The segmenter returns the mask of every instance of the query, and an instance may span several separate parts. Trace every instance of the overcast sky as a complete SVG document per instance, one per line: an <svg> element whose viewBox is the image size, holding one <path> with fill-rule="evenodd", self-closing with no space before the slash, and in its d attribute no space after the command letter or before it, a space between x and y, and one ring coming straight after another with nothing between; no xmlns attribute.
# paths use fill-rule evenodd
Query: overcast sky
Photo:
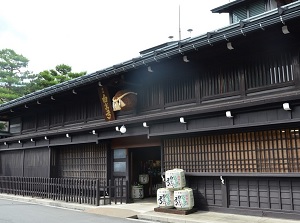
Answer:
<svg viewBox="0 0 300 223"><path fill-rule="evenodd" d="M189 29L194 29L190 36L194 37L229 25L228 14L214 14L210 10L229 2L229 0L212 0L208 1L200 0L2 0L0 10L0 49L9 48L24 56L30 60L28 69L36 73L45 70L54 68L59 64L66 64L72 67L74 72L86 71L91 73L131 59L139 56L139 52L146 49L169 41L168 36L174 36L174 41L179 39L179 4L181 11L181 35L182 39L190 37Z"/></svg>

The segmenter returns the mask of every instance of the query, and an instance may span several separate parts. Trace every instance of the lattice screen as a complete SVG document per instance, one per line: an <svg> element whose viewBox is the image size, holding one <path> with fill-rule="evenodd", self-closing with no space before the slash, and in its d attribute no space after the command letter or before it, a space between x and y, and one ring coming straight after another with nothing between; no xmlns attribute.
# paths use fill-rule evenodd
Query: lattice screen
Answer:
<svg viewBox="0 0 300 223"><path fill-rule="evenodd" d="M107 180L107 149L105 144L84 144L80 145L72 145L65 147L60 148L58 151L59 175L59 177L66 178L76 178L89 179L94 178L101 179L105 181Z"/></svg>
<svg viewBox="0 0 300 223"><path fill-rule="evenodd" d="M188 172L267 172L282 173L299 172L300 166L300 144L299 129L288 129L284 130L276 130L230 134L192 137L186 138L166 139L164 142L164 160L165 170L176 168L181 168Z"/></svg>

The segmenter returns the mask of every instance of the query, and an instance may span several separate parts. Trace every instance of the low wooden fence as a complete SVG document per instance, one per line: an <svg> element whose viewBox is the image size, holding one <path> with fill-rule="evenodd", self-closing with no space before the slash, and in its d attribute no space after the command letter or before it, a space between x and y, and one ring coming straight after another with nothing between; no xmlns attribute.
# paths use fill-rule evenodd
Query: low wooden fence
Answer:
<svg viewBox="0 0 300 223"><path fill-rule="evenodd" d="M0 193L4 193L25 196L37 197L76 203L85 204L96 205L96 206L114 203L128 203L128 181L121 179L110 180L107 182L99 182L99 180L93 179L76 179L54 178L45 178L23 177L2 176L0 179Z"/></svg>

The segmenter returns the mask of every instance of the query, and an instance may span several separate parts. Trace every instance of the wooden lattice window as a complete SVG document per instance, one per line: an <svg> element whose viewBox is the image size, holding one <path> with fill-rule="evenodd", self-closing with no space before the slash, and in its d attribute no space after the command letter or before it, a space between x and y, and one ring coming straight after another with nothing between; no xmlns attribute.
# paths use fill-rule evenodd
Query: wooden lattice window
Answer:
<svg viewBox="0 0 300 223"><path fill-rule="evenodd" d="M292 53L288 52L286 53L282 53L277 55L273 55L258 57L249 58L249 59L244 67L244 72L246 76L246 85L247 89L267 86L291 82L294 80L293 67L292 61L293 61Z"/></svg>
<svg viewBox="0 0 300 223"><path fill-rule="evenodd" d="M72 145L60 148L57 152L58 152L58 176L62 178L66 178L99 179L105 181L107 180L107 149L106 144L102 144L98 145L94 144L86 144L82 145Z"/></svg>
<svg viewBox="0 0 300 223"><path fill-rule="evenodd" d="M85 103L81 101L75 103L71 103L65 106L65 122L70 122L77 121L85 119Z"/></svg>
<svg viewBox="0 0 300 223"><path fill-rule="evenodd" d="M62 124L63 122L64 111L62 107L58 107L58 108L51 110L50 117L50 125L53 126Z"/></svg>
<svg viewBox="0 0 300 223"><path fill-rule="evenodd" d="M224 66L216 66L208 69L208 70L204 75L200 77L201 81L201 93L203 97L209 96L220 95L232 92L239 91L240 87L240 78L238 70L239 69L235 66L226 67Z"/></svg>
<svg viewBox="0 0 300 223"><path fill-rule="evenodd" d="M86 109L87 115L87 119L91 119L98 118L101 116L102 113L100 101L97 97L97 101L96 99L92 100L89 100L87 103Z"/></svg>
<svg viewBox="0 0 300 223"><path fill-rule="evenodd" d="M35 115L31 115L29 116L25 116L23 119L22 130L25 131L30 130L34 130L36 126L36 119Z"/></svg>
<svg viewBox="0 0 300 223"><path fill-rule="evenodd" d="M49 113L47 112L40 112L42 113L38 113L37 118L37 126L38 128L47 127L49 123Z"/></svg>
<svg viewBox="0 0 300 223"><path fill-rule="evenodd" d="M141 88L138 94L138 99L139 107L142 109L146 109L157 108L160 104L160 84L155 83L157 84L152 84L144 86Z"/></svg>
<svg viewBox="0 0 300 223"><path fill-rule="evenodd" d="M183 101L187 102L195 99L195 81L193 77L187 77L183 78L177 78L169 79L165 82L164 89L164 100L165 104L174 103L178 102Z"/></svg>
<svg viewBox="0 0 300 223"><path fill-rule="evenodd" d="M186 138L168 139L164 141L164 157L165 169L181 168L188 172L239 172L244 173L248 172L259 173L300 173L300 144L299 129L287 129L285 130L276 130L253 132L219 135L203 136Z"/></svg>

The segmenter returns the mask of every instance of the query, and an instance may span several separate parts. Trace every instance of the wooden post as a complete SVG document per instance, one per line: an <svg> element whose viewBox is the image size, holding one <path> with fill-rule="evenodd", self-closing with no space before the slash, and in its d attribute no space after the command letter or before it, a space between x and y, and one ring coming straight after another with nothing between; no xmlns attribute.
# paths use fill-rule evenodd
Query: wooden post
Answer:
<svg viewBox="0 0 300 223"><path fill-rule="evenodd" d="M299 54L297 50L296 52L292 54L293 56L293 61L292 63L294 75L295 81L295 85L297 89L300 89L300 73L299 58Z"/></svg>
<svg viewBox="0 0 300 223"><path fill-rule="evenodd" d="M240 86L240 93L242 98L245 98L246 96L246 84L244 71L241 69L239 69L240 83L239 82Z"/></svg>
<svg viewBox="0 0 300 223"><path fill-rule="evenodd" d="M14 185L13 189L14 191L14 195L17 195L17 191L18 185L17 177L13 177L13 181Z"/></svg>
<svg viewBox="0 0 300 223"><path fill-rule="evenodd" d="M119 185L121 185L120 188L120 202L122 205L123 199L123 189L124 191L123 185L124 187L123 182L123 178L121 178L121 182L119 182Z"/></svg>
<svg viewBox="0 0 300 223"><path fill-rule="evenodd" d="M227 181L226 179L222 179L225 181L221 182L222 201L222 206L226 208L228 207L228 197L227 190L228 192L227 185Z"/></svg>
<svg viewBox="0 0 300 223"><path fill-rule="evenodd" d="M68 202L69 202L69 198L70 200L69 195L69 180L67 179L64 180L64 184L65 190L64 188L65 197L65 201Z"/></svg>
<svg viewBox="0 0 300 223"><path fill-rule="evenodd" d="M83 189L83 181L81 178L79 181L78 187L78 191L79 195L78 193L79 199L79 204L81 204L82 199L82 195L83 191L82 193Z"/></svg>
<svg viewBox="0 0 300 223"><path fill-rule="evenodd" d="M99 206L100 202L99 203L100 198L99 193L99 179L97 179L96 182L96 206ZM104 195L104 205L105 203L105 193Z"/></svg>
<svg viewBox="0 0 300 223"><path fill-rule="evenodd" d="M52 186L51 184L52 192L52 199L55 200L55 193L56 189L54 188L56 188L55 184L56 178L53 178L52 181Z"/></svg>
<svg viewBox="0 0 300 223"><path fill-rule="evenodd" d="M126 180L126 203L127 203L131 202L129 201L130 195L129 182L130 181Z"/></svg>

